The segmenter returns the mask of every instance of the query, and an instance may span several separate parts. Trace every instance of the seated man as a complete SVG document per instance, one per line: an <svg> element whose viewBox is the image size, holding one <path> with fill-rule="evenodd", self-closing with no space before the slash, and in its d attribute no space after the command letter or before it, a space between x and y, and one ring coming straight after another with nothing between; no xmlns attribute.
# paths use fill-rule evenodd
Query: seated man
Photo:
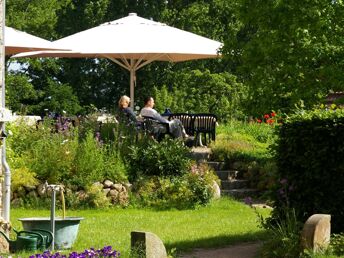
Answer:
<svg viewBox="0 0 344 258"><path fill-rule="evenodd" d="M154 109L153 108L155 103L153 97L147 97L144 101L144 108L142 108L140 113L142 117L143 116L150 117L162 123L166 123L169 124L169 130L171 134L174 138L184 138L188 137L184 129L181 121L177 119L175 119L170 121L164 118Z"/></svg>

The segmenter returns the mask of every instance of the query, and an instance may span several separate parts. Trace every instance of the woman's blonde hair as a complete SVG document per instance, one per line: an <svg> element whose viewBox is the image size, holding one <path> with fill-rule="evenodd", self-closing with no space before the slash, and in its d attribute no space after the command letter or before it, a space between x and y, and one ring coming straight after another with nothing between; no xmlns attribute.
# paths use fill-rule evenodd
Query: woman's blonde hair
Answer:
<svg viewBox="0 0 344 258"><path fill-rule="evenodd" d="M130 102L130 98L128 96L124 95L120 98L120 99L118 103L119 108L123 108L123 105L126 101L129 105Z"/></svg>

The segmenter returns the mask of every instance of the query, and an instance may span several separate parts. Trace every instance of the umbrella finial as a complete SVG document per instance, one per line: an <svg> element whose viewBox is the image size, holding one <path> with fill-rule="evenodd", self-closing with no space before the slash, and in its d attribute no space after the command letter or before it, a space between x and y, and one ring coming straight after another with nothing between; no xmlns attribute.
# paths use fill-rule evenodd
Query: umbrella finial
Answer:
<svg viewBox="0 0 344 258"><path fill-rule="evenodd" d="M129 16L137 16L137 13L129 13Z"/></svg>

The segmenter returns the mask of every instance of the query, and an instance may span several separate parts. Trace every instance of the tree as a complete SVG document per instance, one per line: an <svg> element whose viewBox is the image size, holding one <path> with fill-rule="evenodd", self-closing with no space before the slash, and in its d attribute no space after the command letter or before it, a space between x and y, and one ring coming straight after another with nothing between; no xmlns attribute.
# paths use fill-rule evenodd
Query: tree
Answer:
<svg viewBox="0 0 344 258"><path fill-rule="evenodd" d="M281 110L289 113L296 105L303 103L309 107L318 102L331 90L335 91L343 90L343 70L344 66L343 57L344 8L342 1L329 1L317 0L295 1L272 0L266 1L240 0L237 16L241 23L241 27L237 32L235 38L226 40L225 48L223 52L228 59L234 59L238 65L235 72L249 88L249 98L247 104L247 113L259 115L272 110Z"/></svg>

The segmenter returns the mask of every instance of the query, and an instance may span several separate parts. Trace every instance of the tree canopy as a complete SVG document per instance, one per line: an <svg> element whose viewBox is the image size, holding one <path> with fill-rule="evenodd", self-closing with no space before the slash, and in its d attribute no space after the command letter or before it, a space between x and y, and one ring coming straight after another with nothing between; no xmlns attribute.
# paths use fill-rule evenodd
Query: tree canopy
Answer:
<svg viewBox="0 0 344 258"><path fill-rule="evenodd" d="M156 94L157 100L161 97L161 107L168 104L180 108L180 96L188 95L183 101L183 108L198 112L217 112L225 119L234 117L257 116L272 111L290 112L297 106L304 105L308 107L320 102L329 91L343 91L343 37L344 10L342 1L338 0L291 1L275 0L262 1L246 0L173 0L169 1L161 0L120 0L116 1L104 0L12 0L7 3L7 24L41 37L52 40L61 38L69 35L127 15L131 12L136 12L140 16L167 23L169 25L224 42L221 59L194 61L175 64L163 62L154 62L138 71L136 94L139 104L146 94ZM105 107L110 110L114 108L120 96L129 93L129 73L109 60L105 59L24 59L15 61L26 64L21 70L13 71L7 74L7 102L12 110L39 114L45 109L53 109L58 112L65 110L69 113L82 112L83 108L92 104L100 108ZM221 96L222 105L214 110L214 98ZM19 88L23 93L16 95ZM170 96L169 101L165 98L166 94ZM203 103L199 105L199 97Z"/></svg>

